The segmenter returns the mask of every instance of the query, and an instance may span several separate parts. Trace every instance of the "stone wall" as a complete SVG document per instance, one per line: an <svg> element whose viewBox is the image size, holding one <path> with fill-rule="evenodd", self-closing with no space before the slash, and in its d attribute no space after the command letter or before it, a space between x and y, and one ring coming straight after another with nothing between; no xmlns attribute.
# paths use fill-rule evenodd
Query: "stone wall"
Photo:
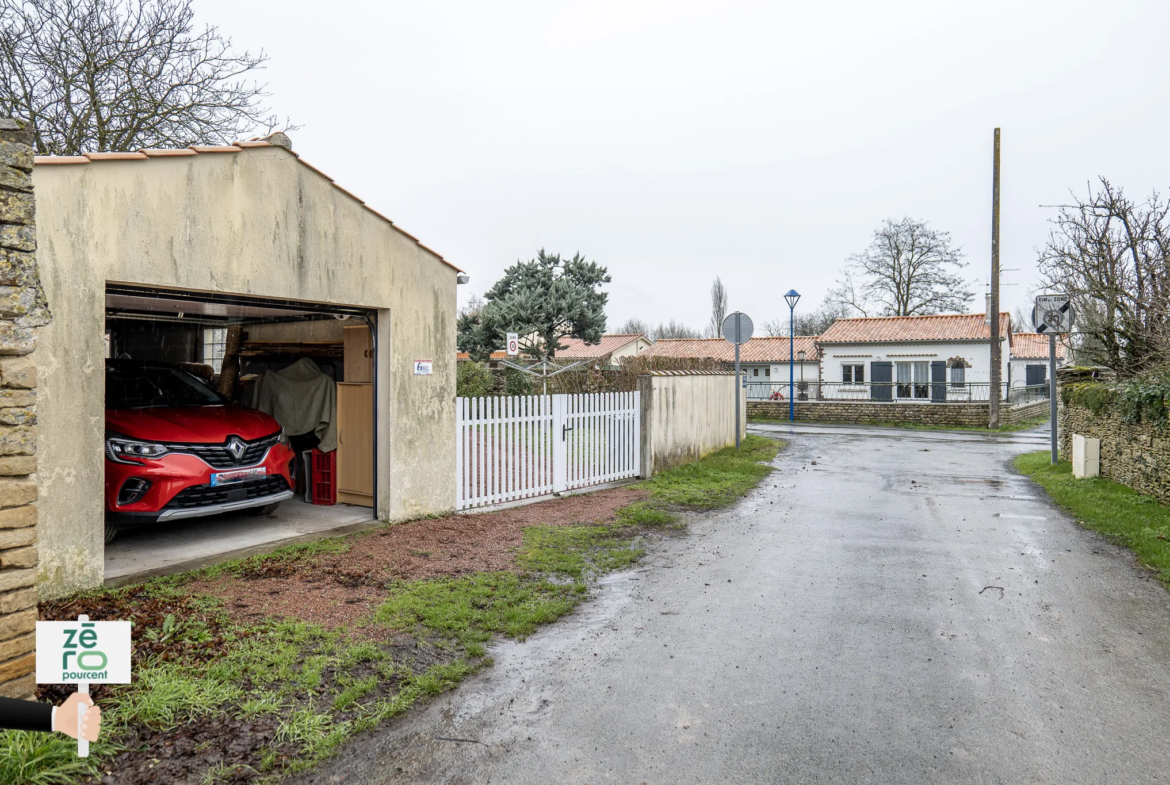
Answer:
<svg viewBox="0 0 1170 785"><path fill-rule="evenodd" d="M1100 474L1146 495L1152 496L1164 504L1170 504L1170 429L1162 429L1149 422L1135 423L1127 422L1114 407L1107 406L1097 414L1074 402L1067 404L1060 402L1058 416L1059 453L1061 460L1072 461L1072 435L1077 434L1100 440ZM1058 384L1067 378L1058 370Z"/></svg>
<svg viewBox="0 0 1170 785"><path fill-rule="evenodd" d="M35 211L32 182L33 154L33 127L22 120L0 119L0 697L32 697L34 690L37 553L36 406L37 373L33 354L36 344L36 329L50 320L36 265Z"/></svg>
<svg viewBox="0 0 1170 785"><path fill-rule="evenodd" d="M796 401L795 406L796 421L851 424L886 423L940 426L986 427L989 416L987 403L931 403L847 401ZM1047 415L1049 408L1048 400L1028 404L1001 408L1001 422L1006 425ZM749 401L748 406L748 417L788 420L789 415L788 401Z"/></svg>

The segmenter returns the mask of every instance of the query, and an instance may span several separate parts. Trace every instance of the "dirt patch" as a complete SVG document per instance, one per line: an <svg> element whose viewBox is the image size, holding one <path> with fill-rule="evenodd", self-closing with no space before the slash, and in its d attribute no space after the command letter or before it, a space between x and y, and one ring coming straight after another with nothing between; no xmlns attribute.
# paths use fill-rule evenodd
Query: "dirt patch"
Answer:
<svg viewBox="0 0 1170 785"><path fill-rule="evenodd" d="M514 569L517 550L521 547L524 527L536 525L569 525L612 522L620 509L648 496L643 490L619 488L488 513L449 516L397 524L355 539L351 550L345 553L262 565L256 574L197 582L190 585L190 591L222 597L233 618L245 622L267 617L294 617L330 628L350 626L369 613L385 594L383 587L390 582L457 576L479 572ZM360 635L378 637L378 630L364 627Z"/></svg>
<svg viewBox="0 0 1170 785"><path fill-rule="evenodd" d="M222 625L212 614L204 619L207 630L206 640L195 642L165 637L151 639L142 634L148 629L160 630L167 626L169 616L173 625L197 615L203 618L190 597L161 598L142 594L137 590L126 590L121 592L39 603L39 619L46 621L75 621L78 615L87 614L92 621L117 620L132 620L132 668L138 670L148 659L157 658L166 661L180 658L196 664L209 661L221 655L225 644ZM37 698L58 704L75 691L72 685L43 685L38 687ZM90 694L98 703L110 687L106 685L92 685Z"/></svg>

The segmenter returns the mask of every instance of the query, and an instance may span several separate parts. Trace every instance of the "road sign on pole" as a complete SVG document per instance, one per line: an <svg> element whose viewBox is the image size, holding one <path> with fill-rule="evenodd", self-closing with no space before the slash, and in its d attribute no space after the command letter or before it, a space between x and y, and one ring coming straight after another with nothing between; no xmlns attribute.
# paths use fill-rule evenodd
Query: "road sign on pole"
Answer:
<svg viewBox="0 0 1170 785"><path fill-rule="evenodd" d="M751 339L754 329L751 318L739 311L726 316L721 326L721 335L735 346L735 438L736 448L740 449L740 399L742 395L742 390L740 370L740 346Z"/></svg>
<svg viewBox="0 0 1170 785"><path fill-rule="evenodd" d="M1058 417L1056 395L1056 347L1057 335L1071 332L1073 316L1070 297L1068 295L1051 294L1037 296L1033 312L1033 325L1037 333L1049 335L1049 386L1050 408L1050 449L1052 466L1058 464Z"/></svg>
<svg viewBox="0 0 1170 785"><path fill-rule="evenodd" d="M518 333L507 333L506 336L507 340L506 353L510 356L515 356L519 354Z"/></svg>
<svg viewBox="0 0 1170 785"><path fill-rule="evenodd" d="M1063 334L1071 331L1073 313L1069 295L1041 295L1036 297L1035 306L1033 312L1033 324L1037 333L1046 334Z"/></svg>

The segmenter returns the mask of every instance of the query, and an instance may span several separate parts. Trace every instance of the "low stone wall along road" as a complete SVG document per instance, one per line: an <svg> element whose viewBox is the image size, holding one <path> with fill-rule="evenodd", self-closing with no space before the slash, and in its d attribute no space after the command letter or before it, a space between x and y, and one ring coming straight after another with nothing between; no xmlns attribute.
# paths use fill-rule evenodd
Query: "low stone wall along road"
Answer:
<svg viewBox="0 0 1170 785"><path fill-rule="evenodd" d="M387 728L358 738L340 756L296 782L333 783L1021 783L1150 783L1170 781L1170 595L1123 551L1075 525L1009 465L1015 454L1046 447L1046 432L996 435L816 426L751 426L792 440L761 487L729 511L691 519L689 533L656 546L635 571L608 576L594 601L524 642L494 645L495 665Z"/></svg>

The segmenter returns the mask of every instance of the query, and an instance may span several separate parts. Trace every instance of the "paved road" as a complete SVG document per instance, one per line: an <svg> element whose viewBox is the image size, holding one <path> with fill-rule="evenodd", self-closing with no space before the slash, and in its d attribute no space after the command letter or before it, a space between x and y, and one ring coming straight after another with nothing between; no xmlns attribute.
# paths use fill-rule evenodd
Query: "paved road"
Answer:
<svg viewBox="0 0 1170 785"><path fill-rule="evenodd" d="M641 569L607 578L596 602L525 642L498 645L495 666L391 727L366 737L306 782L387 783L1089 783L1154 783L1170 779L1170 596L1123 552L1071 523L1008 467L1014 454L1044 446L1044 433L997 439L981 435L802 427L773 429L793 438L771 478L732 511L693 520L690 535L667 541Z"/></svg>

